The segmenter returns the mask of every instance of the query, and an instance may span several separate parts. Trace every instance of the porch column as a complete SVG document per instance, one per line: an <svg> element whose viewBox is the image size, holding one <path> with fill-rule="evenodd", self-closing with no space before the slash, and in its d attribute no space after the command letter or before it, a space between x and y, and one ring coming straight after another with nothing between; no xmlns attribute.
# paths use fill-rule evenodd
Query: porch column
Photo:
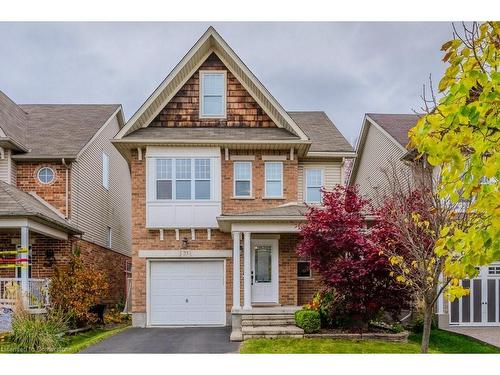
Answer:
<svg viewBox="0 0 500 375"><path fill-rule="evenodd" d="M241 308L240 301L240 232L233 232L233 292L233 307L232 305L233 310L238 310Z"/></svg>
<svg viewBox="0 0 500 375"><path fill-rule="evenodd" d="M27 302L27 299L29 290L28 271L28 267L22 267L20 268L21 284L21 290L23 295L23 299ZM29 249L29 227L21 227L21 249ZM28 258L30 253L23 253L18 255L19 258ZM29 264L26 262L26 266Z"/></svg>
<svg viewBox="0 0 500 375"><path fill-rule="evenodd" d="M244 304L243 309L251 309L251 283L252 285L251 276L251 232L244 232Z"/></svg>

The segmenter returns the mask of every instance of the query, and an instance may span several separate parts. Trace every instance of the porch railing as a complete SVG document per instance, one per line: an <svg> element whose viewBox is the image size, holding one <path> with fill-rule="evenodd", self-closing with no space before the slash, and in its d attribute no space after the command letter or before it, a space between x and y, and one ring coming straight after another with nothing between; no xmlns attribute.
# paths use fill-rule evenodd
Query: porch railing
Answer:
<svg viewBox="0 0 500 375"><path fill-rule="evenodd" d="M41 309L45 308L50 304L49 293L50 279L29 279L28 281L28 288L27 293L21 293L27 302L29 309ZM22 288L22 279L18 278L0 278L0 306L7 307L13 307L19 297L19 293Z"/></svg>

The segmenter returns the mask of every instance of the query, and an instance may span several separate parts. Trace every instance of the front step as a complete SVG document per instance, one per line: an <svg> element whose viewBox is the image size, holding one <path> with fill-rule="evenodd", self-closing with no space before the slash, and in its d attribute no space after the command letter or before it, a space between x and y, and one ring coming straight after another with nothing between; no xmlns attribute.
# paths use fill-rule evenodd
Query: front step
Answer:
<svg viewBox="0 0 500 375"><path fill-rule="evenodd" d="M241 332L240 330L242 340L245 340L253 338L272 338L285 337L302 338L304 334L303 330L295 325L294 312L299 308L295 307L280 307L271 309L261 308L256 308L252 309L251 313L243 313L241 316Z"/></svg>
<svg viewBox="0 0 500 375"><path fill-rule="evenodd" d="M272 320L265 319L267 320L255 319L244 319L246 320L242 320L242 326L254 326L252 327L261 326L293 326L296 324L295 323L294 319L280 319Z"/></svg>
<svg viewBox="0 0 500 375"><path fill-rule="evenodd" d="M302 329L298 327L290 325L285 326L259 326L255 327L249 326L243 326L242 331L243 341L251 338L268 338L287 337L302 338L304 333Z"/></svg>

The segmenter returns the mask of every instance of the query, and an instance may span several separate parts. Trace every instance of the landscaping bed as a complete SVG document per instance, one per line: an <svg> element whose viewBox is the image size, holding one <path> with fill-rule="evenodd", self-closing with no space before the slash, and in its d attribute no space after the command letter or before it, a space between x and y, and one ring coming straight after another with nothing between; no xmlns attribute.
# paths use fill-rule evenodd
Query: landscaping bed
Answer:
<svg viewBox="0 0 500 375"><path fill-rule="evenodd" d="M420 353L421 334L411 333L408 338L408 342L390 342L368 339L359 341L355 340L320 338L310 338L296 339L290 338L268 339L251 339L242 343L240 348L240 352L246 354L360 354L369 354L386 353L405 354ZM495 347L464 336L441 330L433 330L431 335L429 353L444 353L448 354L457 353L492 353L500 354L500 348Z"/></svg>
<svg viewBox="0 0 500 375"><path fill-rule="evenodd" d="M390 342L408 342L408 338L410 333L406 331L397 333L389 332L382 330L377 330L359 333L347 332L341 330L325 329L321 329L319 333L304 334L304 338L323 338L332 339L355 340L376 340Z"/></svg>

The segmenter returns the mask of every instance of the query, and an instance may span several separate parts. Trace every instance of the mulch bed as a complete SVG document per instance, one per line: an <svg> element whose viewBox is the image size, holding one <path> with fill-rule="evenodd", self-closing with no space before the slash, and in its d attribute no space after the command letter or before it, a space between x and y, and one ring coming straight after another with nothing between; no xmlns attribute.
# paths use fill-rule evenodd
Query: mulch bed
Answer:
<svg viewBox="0 0 500 375"><path fill-rule="evenodd" d="M398 333L390 332L381 328L374 327L365 332L357 332L347 331L339 329L321 329L319 333L311 334L304 334L304 337L311 338L325 338L336 339L359 340L378 340L392 342L407 342L408 340L409 332L405 331Z"/></svg>

